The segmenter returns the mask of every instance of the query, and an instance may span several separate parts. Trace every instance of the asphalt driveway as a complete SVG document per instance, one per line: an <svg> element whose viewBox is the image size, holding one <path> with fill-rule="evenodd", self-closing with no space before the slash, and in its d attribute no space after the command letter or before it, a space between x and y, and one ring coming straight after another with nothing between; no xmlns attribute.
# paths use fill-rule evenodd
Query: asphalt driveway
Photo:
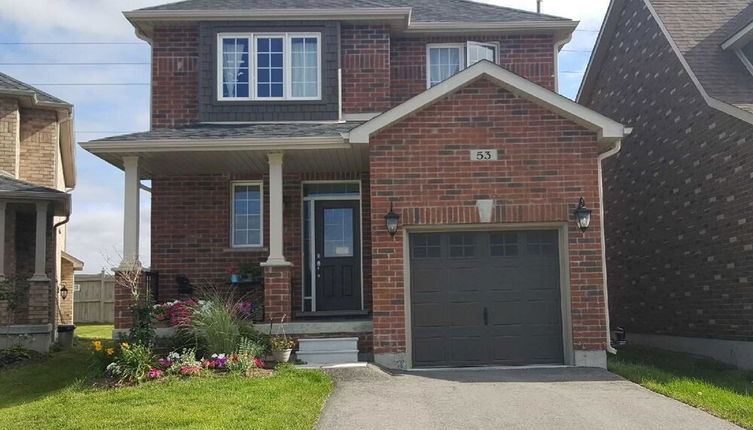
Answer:
<svg viewBox="0 0 753 430"><path fill-rule="evenodd" d="M316 427L323 430L354 429L416 429L498 429L617 430L682 429L725 430L739 427L682 403L652 392L601 369L575 368L501 370L446 370L411 372L389 375L374 367L327 370L335 381L335 388Z"/></svg>

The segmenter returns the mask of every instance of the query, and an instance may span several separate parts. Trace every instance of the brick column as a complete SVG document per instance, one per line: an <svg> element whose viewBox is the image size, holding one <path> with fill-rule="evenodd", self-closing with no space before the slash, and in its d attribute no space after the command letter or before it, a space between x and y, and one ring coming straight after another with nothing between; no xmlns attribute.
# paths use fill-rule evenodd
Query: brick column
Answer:
<svg viewBox="0 0 753 430"><path fill-rule="evenodd" d="M50 300L52 284L50 280L41 281L29 280L28 302L28 306L26 314L26 324L46 324L50 323Z"/></svg>
<svg viewBox="0 0 753 430"><path fill-rule="evenodd" d="M291 266L287 265L285 266L266 266L264 269L264 313L266 321L279 322L283 315L287 315L286 320L292 319L292 295L291 272Z"/></svg>

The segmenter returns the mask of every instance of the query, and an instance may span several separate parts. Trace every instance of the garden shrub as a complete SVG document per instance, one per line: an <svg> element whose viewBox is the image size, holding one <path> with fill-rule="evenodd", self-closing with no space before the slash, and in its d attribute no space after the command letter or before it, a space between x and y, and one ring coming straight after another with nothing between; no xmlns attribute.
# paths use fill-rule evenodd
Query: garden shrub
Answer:
<svg viewBox="0 0 753 430"><path fill-rule="evenodd" d="M39 356L39 353L19 345L8 348L0 349L0 369L8 365L30 360Z"/></svg>
<svg viewBox="0 0 753 430"><path fill-rule="evenodd" d="M114 361L108 365L106 369L109 374L118 379L119 383L132 382L141 382L147 379L152 366L154 355L149 347L141 344L131 345L127 343L121 343L119 352L115 357Z"/></svg>

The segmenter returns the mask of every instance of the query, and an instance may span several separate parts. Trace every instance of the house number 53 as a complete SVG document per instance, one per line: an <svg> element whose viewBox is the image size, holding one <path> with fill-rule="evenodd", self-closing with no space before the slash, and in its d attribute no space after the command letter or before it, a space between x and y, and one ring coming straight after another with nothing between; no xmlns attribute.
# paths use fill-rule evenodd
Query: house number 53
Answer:
<svg viewBox="0 0 753 430"><path fill-rule="evenodd" d="M498 160L498 151L489 149L475 149L470 151L470 159L473 161L489 161Z"/></svg>

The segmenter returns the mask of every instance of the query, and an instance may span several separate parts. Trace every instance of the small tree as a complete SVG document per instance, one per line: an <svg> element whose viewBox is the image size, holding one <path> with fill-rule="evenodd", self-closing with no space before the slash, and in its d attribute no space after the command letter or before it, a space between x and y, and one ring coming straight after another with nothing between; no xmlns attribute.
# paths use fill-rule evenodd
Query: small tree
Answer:
<svg viewBox="0 0 753 430"><path fill-rule="evenodd" d="M10 326L14 324L15 320L16 311L27 296L29 288L28 276L12 275L0 276L0 309L4 305L6 317L0 323L6 327L6 335L9 335Z"/></svg>
<svg viewBox="0 0 753 430"><path fill-rule="evenodd" d="M132 325L127 339L129 343L151 346L156 338L156 332L154 328L153 306L154 302L151 292L146 290L147 288L144 279L144 271L139 261L124 259L114 271L116 283L129 291L130 297L129 309L131 313ZM111 261L108 257L107 262Z"/></svg>

